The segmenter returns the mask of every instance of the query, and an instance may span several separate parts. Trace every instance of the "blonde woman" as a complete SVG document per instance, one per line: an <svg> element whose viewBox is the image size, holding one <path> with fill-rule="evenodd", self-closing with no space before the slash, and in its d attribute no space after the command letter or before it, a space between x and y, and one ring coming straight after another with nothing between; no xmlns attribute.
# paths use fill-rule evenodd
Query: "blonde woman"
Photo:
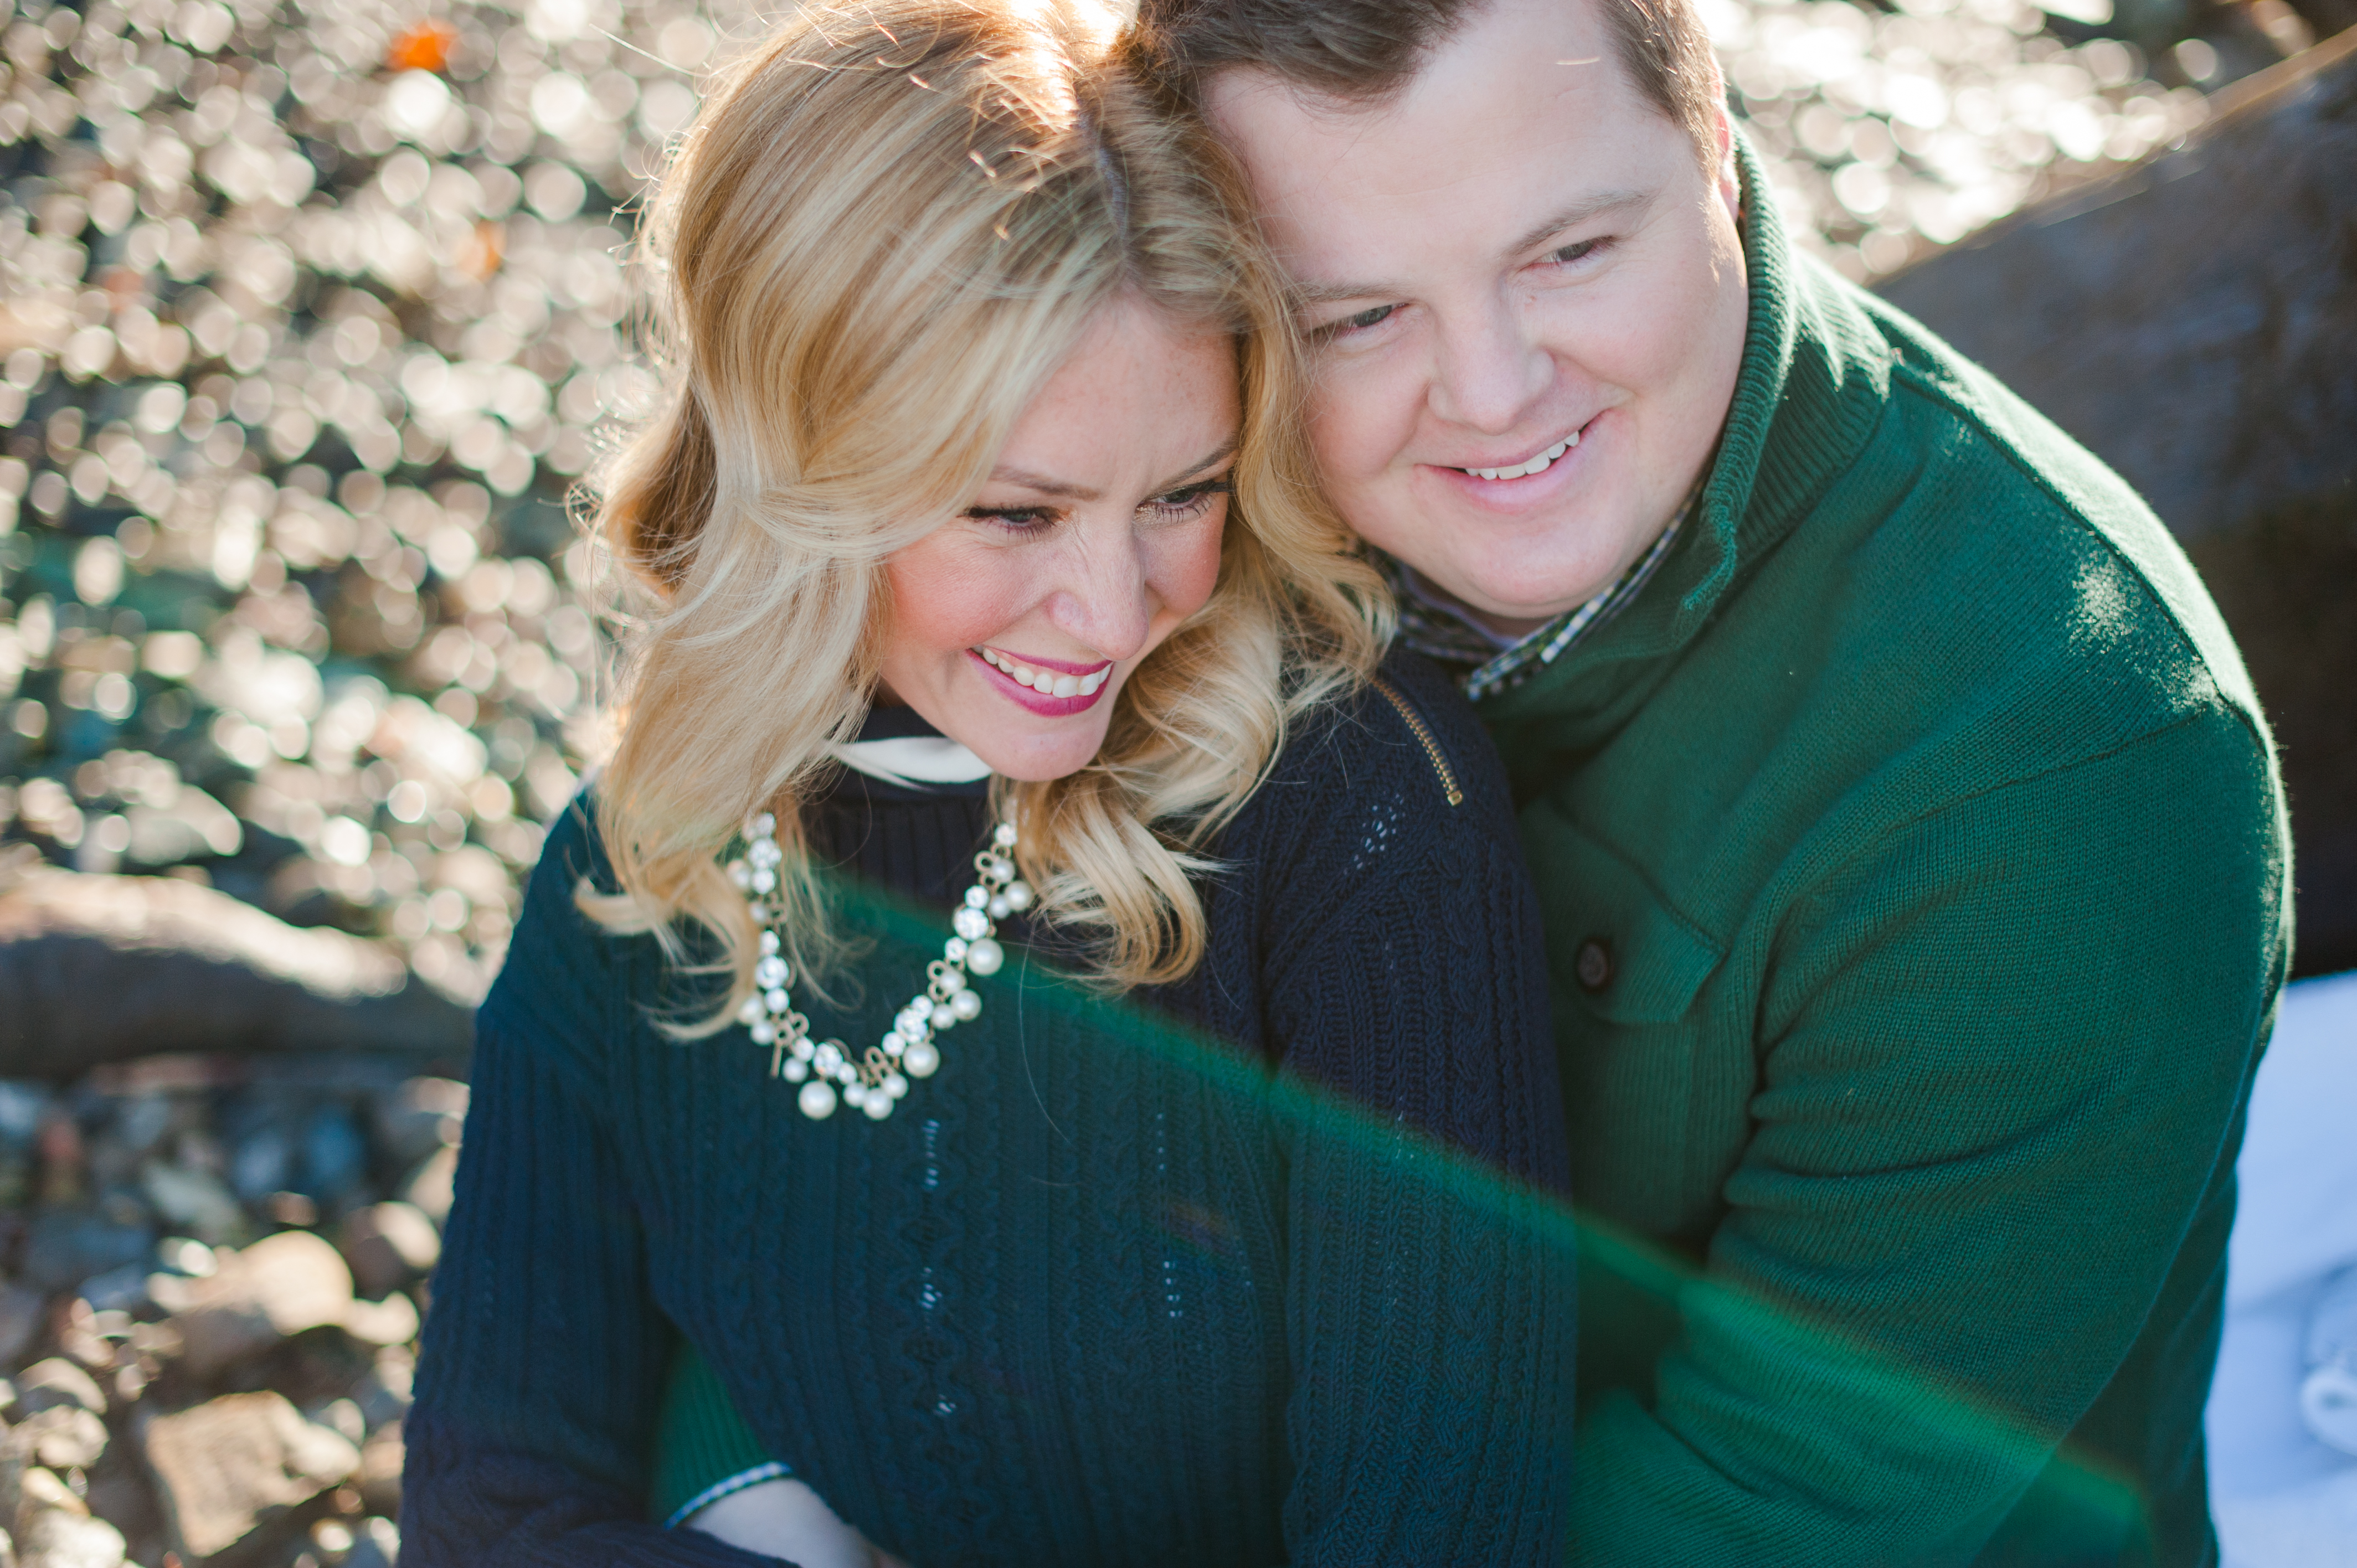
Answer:
<svg viewBox="0 0 2357 1568"><path fill-rule="evenodd" d="M1412 657L1382 658L1385 601L1307 483L1284 302L1216 159L1124 77L1106 21L1067 0L890 0L793 19L716 85L654 209L675 399L609 476L599 526L645 590L611 761L550 836L503 973L479 1016L473 1112L407 1439L404 1563L700 1563L1124 1564L1534 1563L1554 1560L1568 1441L1570 1266L1550 1197L1566 1166L1534 915L1497 764L1459 699Z"/></svg>

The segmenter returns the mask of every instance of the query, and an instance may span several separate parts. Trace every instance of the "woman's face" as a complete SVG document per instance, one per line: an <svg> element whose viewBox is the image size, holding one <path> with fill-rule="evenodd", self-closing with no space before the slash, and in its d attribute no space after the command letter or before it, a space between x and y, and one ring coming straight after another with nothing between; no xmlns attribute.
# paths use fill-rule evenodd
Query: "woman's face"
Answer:
<svg viewBox="0 0 2357 1568"><path fill-rule="evenodd" d="M1010 779L1042 780L1074 773L1097 756L1117 691L1142 659L1206 602L1215 585L1240 405L1232 340L1176 325L1141 302L1110 305L1019 418L979 496L966 511L888 560L894 609L882 664L882 701L903 703Z"/></svg>

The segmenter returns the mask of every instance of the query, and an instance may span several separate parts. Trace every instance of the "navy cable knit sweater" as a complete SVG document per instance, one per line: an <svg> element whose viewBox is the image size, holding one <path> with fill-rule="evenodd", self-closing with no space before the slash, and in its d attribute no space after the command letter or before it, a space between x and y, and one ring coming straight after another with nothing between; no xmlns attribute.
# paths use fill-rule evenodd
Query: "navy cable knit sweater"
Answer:
<svg viewBox="0 0 2357 1568"><path fill-rule="evenodd" d="M920 1568L963 1565L1534 1564L1557 1559L1569 1444L1572 1292L1568 1225L1555 1197L1566 1163L1535 909L1495 757L1464 704L1426 665L1400 654L1384 667L1430 739L1378 688L1307 725L1215 848L1231 867L1205 884L1211 949L1188 981L1113 1004L1089 998L1019 951L982 989L984 1015L943 1036L943 1066L881 1123L845 1112L811 1123L740 1029L685 1046L657 1034L651 1018L694 998L651 940L604 935L574 909L577 875L611 884L582 809L553 829L503 973L479 1017L473 1106L409 1424L404 1564L748 1564L771 1561L644 1521L651 1425L676 1335L702 1349L752 1432L866 1536ZM814 841L923 899L946 889L915 868L967 855L987 826L974 799L909 800L860 786L815 807ZM877 1038L945 932L939 904L913 912L845 883L845 918L876 941L841 1012L800 996L820 1037Z"/></svg>

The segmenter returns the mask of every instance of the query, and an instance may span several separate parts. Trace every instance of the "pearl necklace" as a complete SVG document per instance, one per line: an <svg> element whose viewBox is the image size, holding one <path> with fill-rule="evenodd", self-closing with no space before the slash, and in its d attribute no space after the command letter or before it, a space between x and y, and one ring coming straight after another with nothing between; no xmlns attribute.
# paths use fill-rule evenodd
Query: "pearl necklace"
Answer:
<svg viewBox="0 0 2357 1568"><path fill-rule="evenodd" d="M983 998L967 983L969 974L986 978L1003 967L1005 950L995 939L996 920L1030 907L1032 889L1017 876L1011 856L1018 837L1012 822L995 827L991 847L975 854L978 880L965 891L941 958L928 964L928 985L899 1012L890 1031L856 1060L840 1039L813 1042L806 1016L793 1010L787 987L792 976L775 922L780 911L764 899L776 889L782 856L773 815L763 811L745 825L746 854L726 867L732 884L746 894L760 947L754 975L758 990L738 1009L755 1044L770 1048L770 1076L801 1085L797 1104L813 1121L830 1117L840 1100L876 1120L884 1119L909 1090L910 1079L929 1078L940 1068L939 1033L979 1015Z"/></svg>

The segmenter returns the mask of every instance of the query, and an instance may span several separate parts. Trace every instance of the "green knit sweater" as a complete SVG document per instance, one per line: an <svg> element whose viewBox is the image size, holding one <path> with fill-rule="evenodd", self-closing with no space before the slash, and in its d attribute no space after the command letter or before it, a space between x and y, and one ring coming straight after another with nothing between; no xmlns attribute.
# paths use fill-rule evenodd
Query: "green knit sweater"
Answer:
<svg viewBox="0 0 2357 1568"><path fill-rule="evenodd" d="M2127 486L2003 388L1902 316L1792 252L1747 149L1750 331L1728 426L1698 508L1657 577L1619 619L1482 712L1506 757L1545 917L1584 1239L1580 1431L1572 1562L1674 1564L2211 1563L2200 1416L2214 1353L2244 1099L2288 961L2288 835L2269 741L2240 657L2182 553Z"/></svg>

